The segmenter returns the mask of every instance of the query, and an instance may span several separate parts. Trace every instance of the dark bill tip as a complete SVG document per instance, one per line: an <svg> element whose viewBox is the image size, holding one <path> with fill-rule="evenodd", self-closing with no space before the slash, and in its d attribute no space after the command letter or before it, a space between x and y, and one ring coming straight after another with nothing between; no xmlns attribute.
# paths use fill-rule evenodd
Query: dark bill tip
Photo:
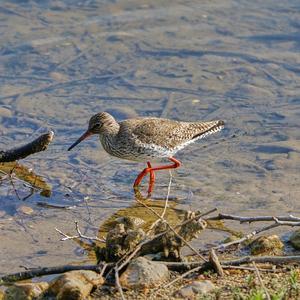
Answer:
<svg viewBox="0 0 300 300"><path fill-rule="evenodd" d="M81 137L76 140L76 142L71 145L68 149L69 152L71 149L72 149L82 141L91 135L93 134L89 131L86 131Z"/></svg>

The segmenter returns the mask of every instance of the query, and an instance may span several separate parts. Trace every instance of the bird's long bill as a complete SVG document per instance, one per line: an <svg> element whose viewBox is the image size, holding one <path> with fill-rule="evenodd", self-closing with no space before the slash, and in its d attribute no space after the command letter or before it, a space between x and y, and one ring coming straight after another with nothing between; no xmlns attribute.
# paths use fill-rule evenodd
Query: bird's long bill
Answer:
<svg viewBox="0 0 300 300"><path fill-rule="evenodd" d="M68 151L69 151L77 145L82 141L88 137L92 135L92 133L91 132L87 130L80 138L78 138L76 142L71 145L68 149Z"/></svg>

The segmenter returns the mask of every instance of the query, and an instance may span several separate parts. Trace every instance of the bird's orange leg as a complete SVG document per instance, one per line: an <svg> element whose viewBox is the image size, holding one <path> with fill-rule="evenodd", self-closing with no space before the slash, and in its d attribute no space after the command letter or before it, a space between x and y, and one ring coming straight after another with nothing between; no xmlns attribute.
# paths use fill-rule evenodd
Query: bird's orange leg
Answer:
<svg viewBox="0 0 300 300"><path fill-rule="evenodd" d="M148 196L150 196L153 189L154 184L155 180L155 174L152 170L152 167L150 162L147 162L147 166L149 166L143 170L137 177L135 181L133 186L135 190L137 190L143 178L149 173L150 177L150 180L148 190Z"/></svg>
<svg viewBox="0 0 300 300"><path fill-rule="evenodd" d="M181 162L172 157L169 157L169 160L173 162L175 164L169 165L160 166L152 168L150 163L149 162L147 163L148 167L143 170L137 177L134 183L134 189L137 190L137 189L140 184L142 180L147 174L148 173L150 173L150 181L148 191L148 196L150 193L150 196L153 189L155 178L155 173L153 172L161 170L177 168L181 166Z"/></svg>
<svg viewBox="0 0 300 300"><path fill-rule="evenodd" d="M167 158L175 164L169 165L160 166L152 168L151 169L152 171L156 171L161 170L170 169L177 168L181 166L181 162L176 159L172 157Z"/></svg>

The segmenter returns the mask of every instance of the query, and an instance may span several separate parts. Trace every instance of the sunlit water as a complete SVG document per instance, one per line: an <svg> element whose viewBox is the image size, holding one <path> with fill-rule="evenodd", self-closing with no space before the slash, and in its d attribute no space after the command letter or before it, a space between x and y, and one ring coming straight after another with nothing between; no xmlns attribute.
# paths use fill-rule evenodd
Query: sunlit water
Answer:
<svg viewBox="0 0 300 300"><path fill-rule="evenodd" d="M109 111L119 119L136 116L159 116L187 121L222 119L226 122L225 130L186 148L176 157L183 162L182 168L174 172L171 195L180 198L179 208L205 210L216 207L222 212L244 215L279 215L300 212L299 195L300 188L299 169L300 133L299 129L300 105L299 89L300 59L299 53L300 5L298 0L274 1L77 1L27 1L0 1L0 147L5 149L29 141L47 129L55 131L55 138L48 150L20 162L45 179L52 187L52 197L46 198L36 193L24 202L18 199L13 188L7 181L0 185L0 273L22 270L21 266L31 267L64 264L83 260L87 257L74 242L60 242L55 227L74 234L74 220L78 220L83 231L90 235L96 235L99 224L120 208L129 207L134 201L132 183L143 165L118 160L105 153L96 137L82 143L70 152L65 151L86 128L89 117L98 111ZM166 196L169 172L160 172L154 196L162 197ZM71 209L54 209L37 206L37 201L70 206ZM205 234L202 244L219 241L220 233L213 235ZM19 212L22 205L30 206L34 212L28 216ZM24 197L28 191L23 186L20 192Z"/></svg>

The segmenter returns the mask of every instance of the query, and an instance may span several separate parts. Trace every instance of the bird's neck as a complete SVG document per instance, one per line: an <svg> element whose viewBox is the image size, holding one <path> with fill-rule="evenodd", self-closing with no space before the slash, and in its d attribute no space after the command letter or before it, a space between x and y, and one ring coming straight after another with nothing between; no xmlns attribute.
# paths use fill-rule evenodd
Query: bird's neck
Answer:
<svg viewBox="0 0 300 300"><path fill-rule="evenodd" d="M116 136L118 134L120 127L119 123L118 123L113 117L108 120L106 120L106 122L103 127L100 136L102 136L104 138L112 138Z"/></svg>
<svg viewBox="0 0 300 300"><path fill-rule="evenodd" d="M106 152L111 153L113 147L114 147L116 139L117 139L117 135L119 131L120 126L115 120L115 124L112 125L106 128L102 132L99 136L101 144L106 151Z"/></svg>

